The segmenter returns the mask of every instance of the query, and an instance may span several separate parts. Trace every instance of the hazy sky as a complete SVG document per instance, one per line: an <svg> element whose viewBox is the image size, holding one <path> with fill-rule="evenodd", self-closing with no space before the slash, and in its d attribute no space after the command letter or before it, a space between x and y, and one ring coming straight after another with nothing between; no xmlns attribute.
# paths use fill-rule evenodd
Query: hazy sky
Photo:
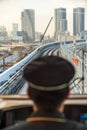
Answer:
<svg viewBox="0 0 87 130"><path fill-rule="evenodd" d="M40 32L44 32L45 29L51 17L54 16L54 9L56 8L63 7L67 8L67 12L68 26L68 30L72 32L72 15L73 7L86 7L87 9L87 0L0 0L0 25L3 25L7 27L7 29L11 31L12 22L13 23L20 23L21 13L22 10L23 12L23 9L35 9L35 19L36 27L36 31ZM54 18L52 22L53 23L51 23L47 32L50 36L51 35L54 33ZM86 10L86 14L87 16L87 12Z"/></svg>

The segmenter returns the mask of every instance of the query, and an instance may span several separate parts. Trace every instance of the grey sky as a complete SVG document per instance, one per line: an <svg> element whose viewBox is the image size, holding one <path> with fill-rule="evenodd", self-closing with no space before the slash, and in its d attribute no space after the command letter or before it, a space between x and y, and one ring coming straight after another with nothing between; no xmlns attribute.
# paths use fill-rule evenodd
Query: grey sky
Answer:
<svg viewBox="0 0 87 130"><path fill-rule="evenodd" d="M2 25L6 26L8 30L11 30L11 24L16 22L19 23L20 23L21 10L22 12L24 8L25 9L35 9L36 28L36 32L37 31L45 32L44 31L51 17L54 16L54 9L56 8L63 7L67 8L67 13L68 25L69 31L72 31L72 15L73 7L77 7L81 6L82 7L86 7L87 9L87 0L0 0L0 25ZM54 20L53 20L48 30L48 33L54 33ZM86 14L87 16L87 11Z"/></svg>

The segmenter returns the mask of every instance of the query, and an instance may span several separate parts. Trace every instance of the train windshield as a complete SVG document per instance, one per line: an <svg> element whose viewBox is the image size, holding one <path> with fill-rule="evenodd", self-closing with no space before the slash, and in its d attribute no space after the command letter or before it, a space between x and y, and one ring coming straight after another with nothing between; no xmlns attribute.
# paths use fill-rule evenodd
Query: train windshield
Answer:
<svg viewBox="0 0 87 130"><path fill-rule="evenodd" d="M31 0L0 0L0 95L4 96L7 95L26 95L26 93L28 85L24 79L22 75L24 67L35 57L46 55L60 55L66 58L72 62L76 69L76 74L70 85L71 89L71 94L87 94L87 39L87 1L85 0Z"/></svg>

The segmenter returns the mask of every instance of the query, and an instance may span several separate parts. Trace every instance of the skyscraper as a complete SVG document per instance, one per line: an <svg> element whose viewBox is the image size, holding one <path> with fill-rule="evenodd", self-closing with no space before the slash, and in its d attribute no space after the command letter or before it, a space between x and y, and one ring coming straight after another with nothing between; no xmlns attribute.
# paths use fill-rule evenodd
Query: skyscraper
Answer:
<svg viewBox="0 0 87 130"><path fill-rule="evenodd" d="M66 13L66 8L57 8L59 9L55 9L55 38L59 37L58 36L58 34L64 34L65 32L66 30L67 32L67 26Z"/></svg>
<svg viewBox="0 0 87 130"><path fill-rule="evenodd" d="M18 26L18 24L17 23L13 23L12 26L12 36L17 36Z"/></svg>
<svg viewBox="0 0 87 130"><path fill-rule="evenodd" d="M84 26L85 18L84 13L85 15L85 9L80 7L76 8L74 8L73 11L73 35L77 35L81 32L84 31Z"/></svg>
<svg viewBox="0 0 87 130"><path fill-rule="evenodd" d="M22 30L24 34L25 36L26 34L26 40L29 41L34 41L35 39L35 11L32 9L25 9L21 14L21 24Z"/></svg>

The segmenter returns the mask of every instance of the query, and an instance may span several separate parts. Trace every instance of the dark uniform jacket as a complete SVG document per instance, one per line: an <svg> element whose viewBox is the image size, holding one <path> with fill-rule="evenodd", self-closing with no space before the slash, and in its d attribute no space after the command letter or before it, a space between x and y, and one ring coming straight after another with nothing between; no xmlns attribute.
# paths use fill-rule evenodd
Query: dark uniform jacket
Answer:
<svg viewBox="0 0 87 130"><path fill-rule="evenodd" d="M40 112L33 113L30 118L27 119L27 123L26 121L20 124L17 124L11 127L4 129L5 130L87 130L87 125L85 125L72 121L70 121L66 119L65 118L63 114L58 112L52 112L54 113L50 112L44 112L40 111Z"/></svg>

